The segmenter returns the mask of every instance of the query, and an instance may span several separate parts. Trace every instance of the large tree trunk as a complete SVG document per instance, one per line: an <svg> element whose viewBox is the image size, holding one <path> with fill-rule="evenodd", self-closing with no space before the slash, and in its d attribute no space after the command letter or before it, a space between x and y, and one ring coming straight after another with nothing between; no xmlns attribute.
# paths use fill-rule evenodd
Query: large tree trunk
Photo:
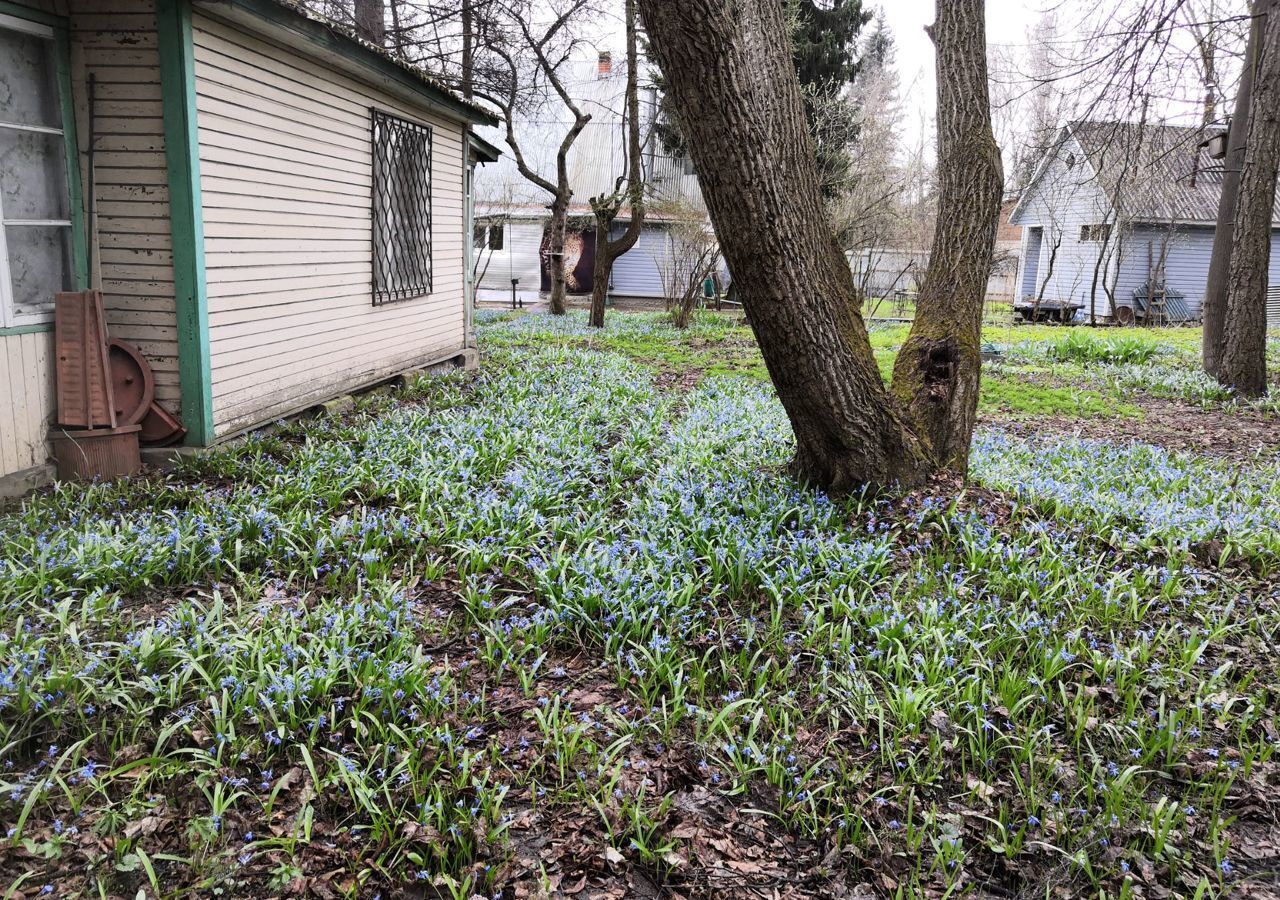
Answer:
<svg viewBox="0 0 1280 900"><path fill-rule="evenodd" d="M360 35L370 42L379 46L384 46L386 37L385 12L385 5L384 0L354 0L354 21L356 29Z"/></svg>
<svg viewBox="0 0 1280 900"><path fill-rule="evenodd" d="M638 60L635 0L626 0L625 11L627 69L625 94L627 125L628 163L626 196L630 207L630 218L626 231L615 241L609 241L609 233L620 207L619 197L592 198L592 205L596 218L596 236L592 294L589 321L591 327L603 327L606 302L613 265L619 257L635 247L644 224L644 191L641 152L639 115Z"/></svg>
<svg viewBox="0 0 1280 900"><path fill-rule="evenodd" d="M461 56L461 85L463 96L470 100L474 95L474 21L472 5L473 0L461 0L462 51Z"/></svg>
<svg viewBox="0 0 1280 900"><path fill-rule="evenodd" d="M893 389L916 433L927 440L936 461L962 472L967 469L969 449L976 420L981 364L981 324L1003 189L1001 157L993 135L988 89L983 0L951 0L938 3L937 22L928 31L935 44L938 92L938 211L929 263L917 302L916 319L895 363Z"/></svg>
<svg viewBox="0 0 1280 900"><path fill-rule="evenodd" d="M1280 5L1272 3L1260 41L1247 126L1246 148L1233 227L1233 241L1229 264L1223 353L1217 374L1218 380L1246 397L1266 394L1266 297L1268 283L1272 218L1280 159Z"/></svg>
<svg viewBox="0 0 1280 900"><path fill-rule="evenodd" d="M1268 11L1280 10L1280 5L1274 0L1254 0L1252 24L1228 137L1228 151L1223 163L1223 176L1213 249L1202 308L1202 360L1206 373L1219 376L1225 348L1225 328L1230 261L1235 240L1234 230L1239 191L1245 159L1252 90L1264 24Z"/></svg>
<svg viewBox="0 0 1280 900"><path fill-rule="evenodd" d="M639 0L640 11L693 159L716 232L771 377L798 440L794 468L799 477L837 494L862 487L919 482L932 468L924 446L905 425L878 371L861 316L851 270L831 231L823 205L812 139L806 126L801 92L792 61L783 5L774 0Z"/></svg>
<svg viewBox="0 0 1280 900"><path fill-rule="evenodd" d="M567 297L564 258L564 248L569 198L562 193L556 196L551 205L551 215L547 226L546 247L550 285L549 308L553 315L564 315L567 311Z"/></svg>

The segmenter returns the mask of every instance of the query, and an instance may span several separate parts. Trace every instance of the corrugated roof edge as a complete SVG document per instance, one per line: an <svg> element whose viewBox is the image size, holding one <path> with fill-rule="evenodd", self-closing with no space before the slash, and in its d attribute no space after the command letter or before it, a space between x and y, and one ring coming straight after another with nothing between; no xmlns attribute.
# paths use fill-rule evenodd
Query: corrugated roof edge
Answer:
<svg viewBox="0 0 1280 900"><path fill-rule="evenodd" d="M401 81L438 105L454 113L463 121L492 126L499 124L495 115L483 107L460 96L426 71L398 58L388 51L360 37L353 29L315 13L294 0L213 0L209 6L225 5L239 8L267 20L283 24L281 17L291 19L300 32L311 41L343 54L372 69Z"/></svg>

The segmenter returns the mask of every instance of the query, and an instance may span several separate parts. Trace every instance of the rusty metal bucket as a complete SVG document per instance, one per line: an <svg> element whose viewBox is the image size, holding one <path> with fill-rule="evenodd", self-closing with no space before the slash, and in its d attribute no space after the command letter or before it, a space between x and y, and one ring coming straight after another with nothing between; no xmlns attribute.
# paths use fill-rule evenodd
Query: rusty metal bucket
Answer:
<svg viewBox="0 0 1280 900"><path fill-rule="evenodd" d="M50 434L58 479L65 480L108 479L135 474L140 470L139 434L142 426L130 425L110 429L72 430L55 429Z"/></svg>

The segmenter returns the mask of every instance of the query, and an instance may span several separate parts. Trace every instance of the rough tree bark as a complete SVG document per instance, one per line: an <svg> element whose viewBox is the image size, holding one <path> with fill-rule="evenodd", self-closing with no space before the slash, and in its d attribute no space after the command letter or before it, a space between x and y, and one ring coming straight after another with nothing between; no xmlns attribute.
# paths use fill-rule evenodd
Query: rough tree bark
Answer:
<svg viewBox="0 0 1280 900"><path fill-rule="evenodd" d="M628 163L626 191L622 192L619 184L612 195L590 198L596 221L595 255L589 325L603 328L607 295L613 266L618 257L632 249L640 236L644 221L644 192L640 136L636 15L634 0L625 0L627 68L625 94L627 129ZM625 197L629 205L630 217L626 231L616 240L610 241L609 234Z"/></svg>
<svg viewBox="0 0 1280 900"><path fill-rule="evenodd" d="M547 227L547 261L550 285L549 310L553 315L564 315L567 311L567 292L564 251L569 204L571 197L571 192L561 190L556 193L549 207L550 215ZM567 176L558 177L558 183L562 185L567 184Z"/></svg>
<svg viewBox="0 0 1280 900"><path fill-rule="evenodd" d="M1202 361L1206 372L1217 377L1220 373L1225 347L1225 325L1227 313L1227 290L1234 237L1234 225L1242 172L1244 167L1252 89L1257 64L1263 25L1268 12L1280 8L1278 0L1254 0L1253 19L1233 115L1229 129L1227 154L1223 162L1223 179L1213 249L1202 308Z"/></svg>
<svg viewBox="0 0 1280 900"><path fill-rule="evenodd" d="M639 0L639 9L697 171L707 205L733 279L778 395L790 418L798 442L793 468L798 477L834 493L852 492L864 485L916 484L933 469L925 446L906 426L880 376L861 315L851 270L831 231L821 197L813 144L805 122L801 93L791 56L783 6L775 0Z"/></svg>
<svg viewBox="0 0 1280 900"><path fill-rule="evenodd" d="M975 274L984 287L993 247L1001 180L986 100L984 0L941 0L933 35L940 52L939 168L953 173L937 233L940 266L955 266L958 276L932 275L930 311L919 338L956 344L956 363L942 373L931 353L910 352L901 364L903 383L942 384L941 399L923 399L903 388L910 400L905 413L881 380L861 315L851 269L828 224L782 8L775 0L639 0L641 15L700 178L703 193L735 285L798 443L793 468L799 477L836 494L863 487L918 483L933 471L968 458L956 445L973 412L953 414L949 407L976 403L976 376L958 346L970 339L976 354L982 295L973 286ZM945 424L917 432L910 423L929 424ZM932 445L934 431L944 437L939 449Z"/></svg>
<svg viewBox="0 0 1280 900"><path fill-rule="evenodd" d="M938 211L929 263L918 297L915 321L894 365L893 391L918 435L926 439L936 461L949 468L965 472L976 418L981 364L981 322L1003 190L1003 170L992 127L985 46L985 14L982 0L939 0L935 24L927 30L936 47L938 106Z"/></svg>
<svg viewBox="0 0 1280 900"><path fill-rule="evenodd" d="M1238 200L1233 221L1233 240L1228 267L1223 352L1216 378L1243 396L1259 396L1266 393L1266 306L1272 222L1280 157L1280 4L1271 3L1269 10L1254 10L1264 16L1253 79Z"/></svg>
<svg viewBox="0 0 1280 900"><path fill-rule="evenodd" d="M354 10L353 14L354 22L357 32L368 41L379 46L384 46L386 38L385 11L384 0L354 0Z"/></svg>

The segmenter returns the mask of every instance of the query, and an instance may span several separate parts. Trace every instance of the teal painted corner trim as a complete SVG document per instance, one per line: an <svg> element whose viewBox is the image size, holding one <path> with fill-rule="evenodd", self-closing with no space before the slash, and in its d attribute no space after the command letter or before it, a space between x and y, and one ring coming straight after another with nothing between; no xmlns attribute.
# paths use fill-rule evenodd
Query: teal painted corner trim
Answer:
<svg viewBox="0 0 1280 900"><path fill-rule="evenodd" d="M209 331L195 95L194 57L190 0L157 0L156 8L166 160L168 173L181 398L181 417L188 430L186 444L207 447L213 440L213 413Z"/></svg>
<svg viewBox="0 0 1280 900"><path fill-rule="evenodd" d="M78 290L90 289L90 274L88 270L88 224L86 218L86 199L82 183L80 154L76 126L75 108L71 75L69 33L65 23L55 27L56 65L61 104L72 226L72 254L75 284Z"/></svg>
<svg viewBox="0 0 1280 900"><path fill-rule="evenodd" d="M6 14L56 28L66 28L68 22L65 17L10 2L6 0L0 0L0 13Z"/></svg>
<svg viewBox="0 0 1280 900"><path fill-rule="evenodd" d="M0 327L0 337L52 332L53 328L52 322L44 324L39 324L20 326Z"/></svg>

